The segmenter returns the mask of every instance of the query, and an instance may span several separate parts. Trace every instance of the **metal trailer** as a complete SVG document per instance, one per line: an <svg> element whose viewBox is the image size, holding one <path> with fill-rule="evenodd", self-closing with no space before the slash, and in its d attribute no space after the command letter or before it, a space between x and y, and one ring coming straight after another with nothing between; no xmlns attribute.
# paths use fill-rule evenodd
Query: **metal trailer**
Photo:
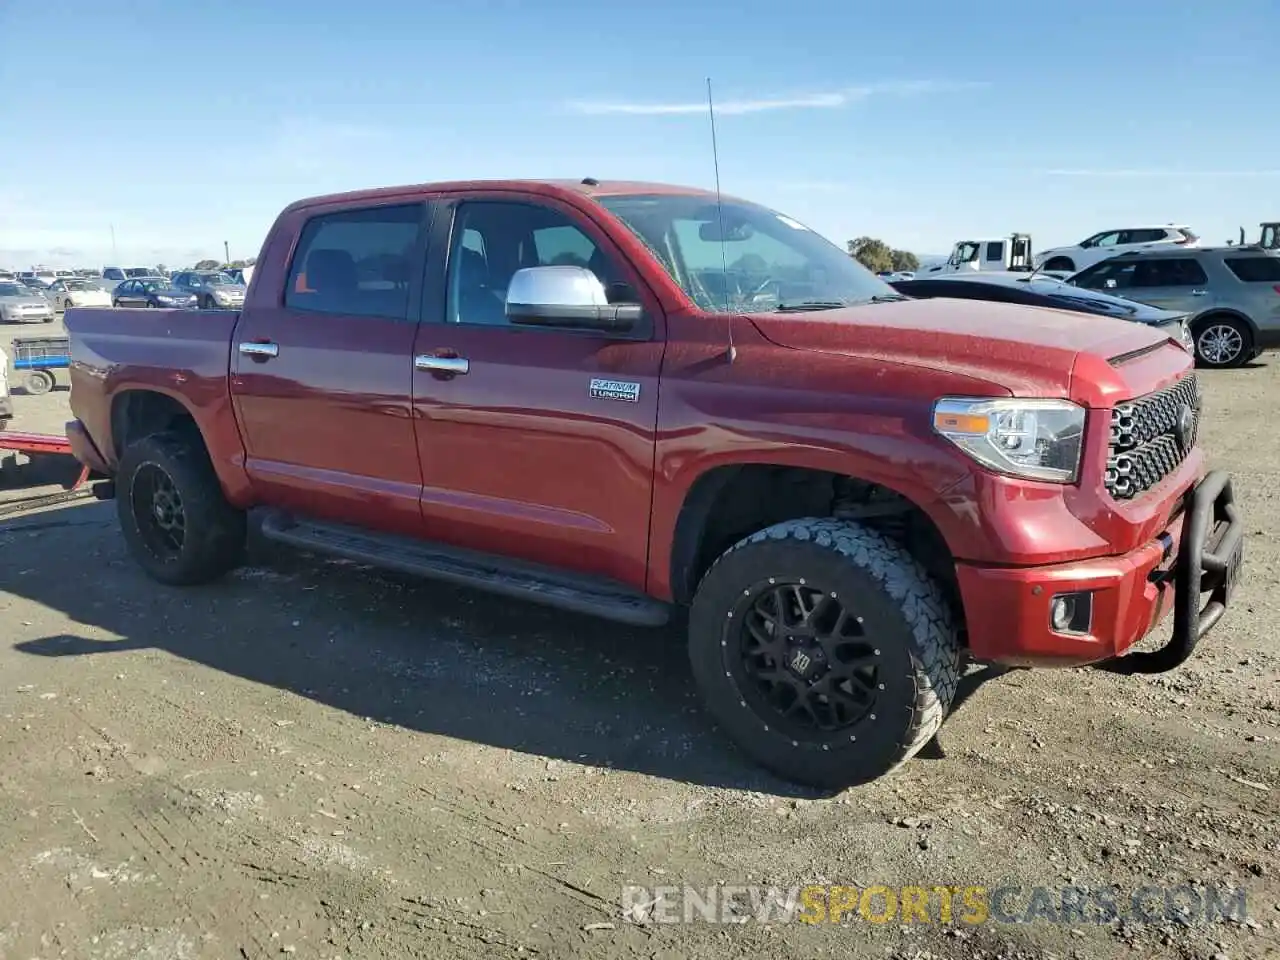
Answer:
<svg viewBox="0 0 1280 960"><path fill-rule="evenodd" d="M23 384L28 394L43 395L51 391L58 382L53 370L70 368L70 345L68 337L19 337L12 341L13 352L12 365L15 372L24 373Z"/></svg>

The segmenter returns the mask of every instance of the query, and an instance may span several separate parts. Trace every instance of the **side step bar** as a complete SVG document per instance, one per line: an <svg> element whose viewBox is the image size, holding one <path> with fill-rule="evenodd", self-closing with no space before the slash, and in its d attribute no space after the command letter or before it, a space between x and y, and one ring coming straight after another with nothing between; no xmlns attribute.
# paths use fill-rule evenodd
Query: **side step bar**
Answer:
<svg viewBox="0 0 1280 960"><path fill-rule="evenodd" d="M668 623L671 606L613 583L566 573L536 565L424 541L356 529L346 526L297 518L278 511L269 511L262 520L262 533L266 538L300 549L335 555L373 566L484 590L492 593L636 626L658 627Z"/></svg>

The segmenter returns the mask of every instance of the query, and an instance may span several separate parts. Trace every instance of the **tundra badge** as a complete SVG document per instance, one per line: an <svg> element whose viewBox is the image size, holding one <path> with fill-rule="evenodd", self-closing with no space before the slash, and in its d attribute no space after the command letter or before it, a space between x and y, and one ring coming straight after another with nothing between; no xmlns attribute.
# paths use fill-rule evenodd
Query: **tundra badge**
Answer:
<svg viewBox="0 0 1280 960"><path fill-rule="evenodd" d="M640 383L634 382L593 378L590 382L589 393L592 398L623 401L634 403L638 402L640 390Z"/></svg>

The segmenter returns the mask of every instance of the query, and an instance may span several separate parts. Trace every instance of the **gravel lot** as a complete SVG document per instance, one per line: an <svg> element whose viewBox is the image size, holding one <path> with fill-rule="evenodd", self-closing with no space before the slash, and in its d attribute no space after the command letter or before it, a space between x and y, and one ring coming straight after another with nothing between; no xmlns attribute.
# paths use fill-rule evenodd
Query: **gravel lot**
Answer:
<svg viewBox="0 0 1280 960"><path fill-rule="evenodd" d="M1248 370L1203 374L1208 402L1207 442L1218 464L1232 470L1250 527L1246 578L1232 611L1189 666L1159 678L1122 678L1091 670L1011 672L983 682L943 730L940 747L883 781L830 798L803 793L760 774L728 748L697 708L678 631L636 631L254 544L251 563L222 585L179 591L147 582L125 555L111 504L86 500L30 507L57 477L33 464L22 486L0 490L0 850L9 867L0 883L0 958L496 957L751 958L1275 957L1280 949L1280 664L1272 628L1280 602L1280 459L1273 421L1280 404L1280 363L1266 359ZM1196 884L1247 891L1248 918L1233 922L904 924L867 922L635 925L619 909L622 886L741 884L1101 885ZM44 397L15 396L16 429L58 432L68 415L66 387Z"/></svg>

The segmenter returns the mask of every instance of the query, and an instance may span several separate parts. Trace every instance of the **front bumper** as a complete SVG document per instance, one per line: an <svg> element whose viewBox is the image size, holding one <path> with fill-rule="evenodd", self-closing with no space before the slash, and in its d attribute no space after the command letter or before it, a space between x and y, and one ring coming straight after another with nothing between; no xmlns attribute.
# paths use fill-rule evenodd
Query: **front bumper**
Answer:
<svg viewBox="0 0 1280 960"><path fill-rule="evenodd" d="M976 659L1020 666L1077 666L1099 663L1110 671L1129 674L1161 672L1175 668L1191 656L1201 638L1218 623L1230 601L1242 569L1244 527L1235 505L1230 476L1215 470L1186 493L1181 513L1152 541L1125 555L1039 567L990 567L957 563L957 574L966 615L971 655ZM1088 592L1093 610L1087 631L1075 633L1053 630L1049 613L1055 595ZM1129 653L1130 648L1157 627L1172 609L1175 615L1171 640L1157 651Z"/></svg>

